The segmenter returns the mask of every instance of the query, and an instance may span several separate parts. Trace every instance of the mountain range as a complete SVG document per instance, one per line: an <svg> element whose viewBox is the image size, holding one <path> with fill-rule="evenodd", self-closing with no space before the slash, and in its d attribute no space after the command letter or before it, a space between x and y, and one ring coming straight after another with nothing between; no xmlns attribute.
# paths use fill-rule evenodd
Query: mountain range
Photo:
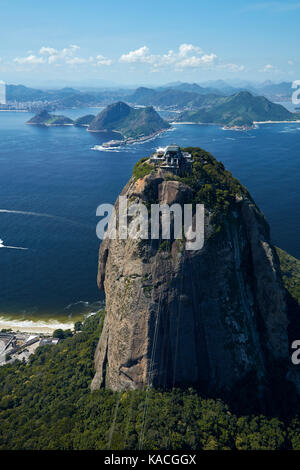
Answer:
<svg viewBox="0 0 300 470"><path fill-rule="evenodd" d="M222 80L215 80L202 83L175 82L159 87L138 87L132 94L129 88L113 88L109 89L99 88L94 88L76 89L72 87L67 87L60 89L52 89L46 90L31 88L21 85L6 85L6 96L8 102L26 102L31 101L35 102L39 101L53 103L62 107L98 104L107 104L114 101L122 100L138 104L160 105L164 105L164 101L163 97L166 96L166 106L187 106L192 100L196 99L196 95L206 95L227 96L232 95L240 91L249 91L255 95L262 95L273 101L290 101L293 89L291 82L274 83L270 81L258 83L244 81L236 82L229 82ZM179 95L176 102L176 95L172 97L171 91L191 93L195 96ZM144 103L138 103L143 97ZM144 102L147 97L148 102ZM160 98L161 91L163 93Z"/></svg>
<svg viewBox="0 0 300 470"><path fill-rule="evenodd" d="M72 125L86 127L89 132L118 132L122 139L137 139L149 137L158 132L168 129L171 125L159 116L153 107L133 108L122 102L117 102L108 106L96 116L89 114L78 118L74 121L66 116L51 114L45 110L41 111L26 123L30 125L55 126L59 126Z"/></svg>
<svg viewBox="0 0 300 470"><path fill-rule="evenodd" d="M125 100L130 103L137 105L148 105L165 108L173 108L177 109L192 108L190 107L197 108L206 105L216 103L222 95L213 93L205 94L195 91L195 87L193 87L193 91L188 91L178 88L171 88L155 89L140 87L132 94L125 97Z"/></svg>

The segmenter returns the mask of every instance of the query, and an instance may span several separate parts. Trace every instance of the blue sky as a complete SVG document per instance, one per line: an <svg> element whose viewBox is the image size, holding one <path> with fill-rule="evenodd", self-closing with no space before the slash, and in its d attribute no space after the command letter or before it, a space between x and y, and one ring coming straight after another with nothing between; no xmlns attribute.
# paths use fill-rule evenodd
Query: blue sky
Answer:
<svg viewBox="0 0 300 470"><path fill-rule="evenodd" d="M270 79L275 81L300 79L299 35L300 21L300 1L251 1L187 0L115 1L90 0L85 2L76 0L65 0L46 2L34 0L0 0L1 13L0 40L0 78L8 83L43 84L71 84L94 85L103 83L110 84L160 84L178 80L198 82L223 78L262 81Z"/></svg>

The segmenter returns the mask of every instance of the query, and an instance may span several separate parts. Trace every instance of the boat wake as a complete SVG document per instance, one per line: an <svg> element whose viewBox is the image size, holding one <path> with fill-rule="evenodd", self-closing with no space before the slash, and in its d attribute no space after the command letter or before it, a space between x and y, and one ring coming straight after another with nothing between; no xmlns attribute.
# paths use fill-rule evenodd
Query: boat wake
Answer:
<svg viewBox="0 0 300 470"><path fill-rule="evenodd" d="M87 225L71 220L67 218L53 215L45 213L40 213L28 211L13 210L5 209L0 209L0 213L15 214L30 216L39 217L43 217L52 219L56 220L70 224L87 227Z"/></svg>
<svg viewBox="0 0 300 470"><path fill-rule="evenodd" d="M10 246L4 245L4 243L2 239L0 239L0 248L12 249L19 250L28 250L28 248L20 247Z"/></svg>
<svg viewBox="0 0 300 470"><path fill-rule="evenodd" d="M104 147L101 145L96 145L92 147L91 146L91 150L101 151L108 152L114 152L118 153L122 151L124 151L124 147L118 146L120 147Z"/></svg>

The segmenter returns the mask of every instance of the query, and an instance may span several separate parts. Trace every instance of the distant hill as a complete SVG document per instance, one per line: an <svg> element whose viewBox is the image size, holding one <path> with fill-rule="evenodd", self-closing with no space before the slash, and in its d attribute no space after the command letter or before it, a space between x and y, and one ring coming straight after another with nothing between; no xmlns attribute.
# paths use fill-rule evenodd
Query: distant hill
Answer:
<svg viewBox="0 0 300 470"><path fill-rule="evenodd" d="M133 108L123 102L119 101L108 106L100 113L93 120L87 130L92 132L111 131L120 132L124 138L139 138L145 136L149 136L159 131L169 128L171 126L160 117L158 113L151 107L141 108Z"/></svg>
<svg viewBox="0 0 300 470"><path fill-rule="evenodd" d="M143 105L148 105L160 107L172 107L180 109L188 107L195 107L195 108L206 105L215 103L220 99L220 95L210 94L201 94L198 92L192 92L174 88L159 89L155 89L140 87L133 94L126 97L126 101L134 104Z"/></svg>
<svg viewBox="0 0 300 470"><path fill-rule="evenodd" d="M292 94L294 90L292 88L292 83L290 82L283 82L276 84L275 84L271 82L266 82L256 88L261 95L263 95L272 100L277 101L287 101L291 99Z"/></svg>
<svg viewBox="0 0 300 470"><path fill-rule="evenodd" d="M215 106L207 107L203 107L197 110L183 112L179 117L179 121L183 121L221 124L231 126L252 126L254 121L292 121L297 119L297 115L290 112L284 107L278 104L273 103L263 96L253 96L250 92L242 91L231 96L223 98Z"/></svg>
<svg viewBox="0 0 300 470"><path fill-rule="evenodd" d="M167 85L169 86L161 87L161 89L165 89L167 89L165 88L172 89L182 91L204 95L210 94L223 95L224 93L218 89L217 88L209 87L203 87L196 83L192 83L182 82L176 83L172 84Z"/></svg>
<svg viewBox="0 0 300 470"><path fill-rule="evenodd" d="M66 99L73 96L86 96L87 94L83 93L78 90L71 88L65 88L58 90L42 90L31 88L21 85L6 85L6 93L8 101L16 101L20 102L29 101L50 101Z"/></svg>
<svg viewBox="0 0 300 470"><path fill-rule="evenodd" d="M74 125L79 126L89 126L94 119L95 117L95 115L91 114L89 114L78 118L74 121Z"/></svg>
<svg viewBox="0 0 300 470"><path fill-rule="evenodd" d="M270 100L275 102L286 101L290 101L293 90L292 87L292 82L287 82L273 83L272 81L268 80L262 83L245 81L232 81L216 80L214 81L209 81L201 83L200 82L200 86L205 89L210 88L216 89L224 94L228 95L232 95L240 91L248 91L255 95L264 96Z"/></svg>
<svg viewBox="0 0 300 470"><path fill-rule="evenodd" d="M6 97L7 101L15 101L19 102L30 101L43 101L48 99L47 92L37 89L30 88L22 85L6 85Z"/></svg>
<svg viewBox="0 0 300 470"><path fill-rule="evenodd" d="M34 125L54 126L65 125L72 125L74 124L73 120L65 116L57 115L53 115L44 110L39 113L32 118L28 121L27 120L27 124Z"/></svg>
<svg viewBox="0 0 300 470"><path fill-rule="evenodd" d="M114 92L95 91L87 92L68 87L60 89L48 90L43 90L31 88L21 85L6 85L6 97L8 102L14 102L14 101L22 103L27 102L42 102L48 105L52 105L52 109L71 107L76 107L97 105L106 103L112 99L117 100L120 93L118 91Z"/></svg>
<svg viewBox="0 0 300 470"><path fill-rule="evenodd" d="M223 90L221 91L231 92L232 95L235 91L236 91L234 87L228 84L226 81L220 79L218 80L212 80L204 82L201 83L201 86L204 87L213 87L214 89Z"/></svg>

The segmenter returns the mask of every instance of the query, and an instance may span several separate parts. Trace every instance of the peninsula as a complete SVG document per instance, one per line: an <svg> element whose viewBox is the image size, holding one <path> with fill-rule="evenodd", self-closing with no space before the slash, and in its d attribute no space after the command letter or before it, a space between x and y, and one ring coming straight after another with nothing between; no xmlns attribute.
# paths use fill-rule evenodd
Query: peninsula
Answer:
<svg viewBox="0 0 300 470"><path fill-rule="evenodd" d="M300 114L290 112L282 105L273 103L263 96L255 96L247 91L241 91L231 96L225 97L220 97L217 102L210 105L206 105L199 108L185 111L181 113L178 119L179 122L186 122L206 124L215 124L225 126L228 128L233 128L248 129L254 127L255 123L268 122L294 122L300 119Z"/></svg>
<svg viewBox="0 0 300 470"><path fill-rule="evenodd" d="M153 107L134 108L123 102L119 101L108 106L94 118L88 128L88 132L116 132L120 134L120 139L119 143L131 143L140 140L145 140L152 137L157 134L170 128L170 124L160 117Z"/></svg>
<svg viewBox="0 0 300 470"><path fill-rule="evenodd" d="M93 132L105 135L110 135L114 133L119 135L118 140L109 141L104 143L105 147L116 146L133 143L139 141L145 141L170 128L171 126L168 122L161 118L159 114L155 111L153 107L146 107L134 108L122 102L116 102L106 107L105 109L95 116L91 114L86 115L73 120L65 116L51 114L45 110L41 111L25 124L51 127L52 126L71 126L86 127L89 132Z"/></svg>

